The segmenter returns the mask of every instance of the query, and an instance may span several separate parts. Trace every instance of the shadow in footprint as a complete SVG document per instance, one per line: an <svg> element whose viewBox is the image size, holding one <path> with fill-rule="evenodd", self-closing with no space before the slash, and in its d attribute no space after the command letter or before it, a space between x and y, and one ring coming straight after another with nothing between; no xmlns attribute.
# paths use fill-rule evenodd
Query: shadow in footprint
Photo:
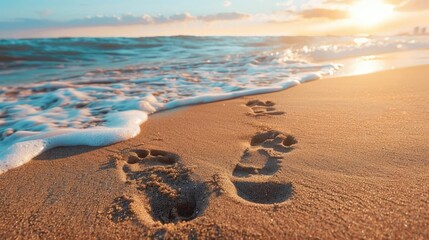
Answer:
<svg viewBox="0 0 429 240"><path fill-rule="evenodd" d="M157 193L152 190L147 190L146 193L153 196L149 200L151 207L151 214L154 219L159 221L163 223L174 223L182 221L189 221L199 216L204 209L206 204L204 199L207 191L206 187L201 183L194 183L194 185L189 185L179 184L175 186L169 185L176 189L180 189L178 195L174 197L168 194L161 194Z"/></svg>
<svg viewBox="0 0 429 240"><path fill-rule="evenodd" d="M287 200L292 196L293 188L291 183L287 183L265 182L238 181L237 181L232 182L236 186L238 196L246 200L254 203L265 204L270 204L279 203L283 202Z"/></svg>
<svg viewBox="0 0 429 240"><path fill-rule="evenodd" d="M271 130L257 134L250 139L250 147L244 151L239 163L236 166L233 172L233 176L236 177L232 182L236 189L238 196L250 202L262 204L271 204L284 202L292 196L293 189L291 183L283 183L266 181L262 183L260 176L271 176L277 173L286 154L294 149L293 146L298 141L291 135L286 135L278 131Z"/></svg>
<svg viewBox="0 0 429 240"><path fill-rule="evenodd" d="M151 165L163 164L170 165L175 163L179 160L179 156L175 154L168 152L160 150L156 150L136 149L132 149L134 150L130 150L127 154L127 163L130 164L134 164L139 163Z"/></svg>
<svg viewBox="0 0 429 240"><path fill-rule="evenodd" d="M162 223L172 223L192 220L202 213L206 205L206 200L208 196L208 190L205 184L192 179L192 169L186 167L179 162L180 157L176 154L160 150L133 149L126 152L122 169L126 176L126 181L133 185L142 193L144 198L148 201L150 207L149 212L153 219Z"/></svg>
<svg viewBox="0 0 429 240"><path fill-rule="evenodd" d="M285 114L285 112L279 111L277 111L275 107L275 103L271 101L265 101L255 100L251 100L245 105L248 107L252 110L252 114L255 116L275 115L281 115Z"/></svg>
<svg viewBox="0 0 429 240"><path fill-rule="evenodd" d="M258 174L261 175L272 175L276 173L280 168L280 160L284 157L271 154L265 149L259 149L255 151L246 151L243 155L240 162L236 166L232 174L237 177L245 177Z"/></svg>
<svg viewBox="0 0 429 240"><path fill-rule="evenodd" d="M270 131L259 133L252 137L250 141L250 148L245 150L239 162L236 166L233 172L233 176L240 177L248 177L252 175L274 175L280 168L280 164L286 153L287 153L293 150L293 145L297 143L297 140L291 135L286 135L278 131Z"/></svg>

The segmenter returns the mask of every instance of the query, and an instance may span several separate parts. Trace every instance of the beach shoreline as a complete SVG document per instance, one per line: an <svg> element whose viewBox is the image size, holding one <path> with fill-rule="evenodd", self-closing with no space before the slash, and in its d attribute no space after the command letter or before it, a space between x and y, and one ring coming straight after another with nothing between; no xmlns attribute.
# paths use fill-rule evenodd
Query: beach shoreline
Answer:
<svg viewBox="0 0 429 240"><path fill-rule="evenodd" d="M314 238L405 238L424 239L429 237L429 216L427 209L429 195L428 128L429 114L429 71L425 65L358 76L324 79L307 83L279 92L249 96L217 102L186 107L153 114L141 127L141 132L136 138L101 148L89 147L56 148L45 152L29 163L0 175L0 214L0 237L5 239L19 236L25 238L106 238L183 237L272 238L278 237L303 239Z"/></svg>

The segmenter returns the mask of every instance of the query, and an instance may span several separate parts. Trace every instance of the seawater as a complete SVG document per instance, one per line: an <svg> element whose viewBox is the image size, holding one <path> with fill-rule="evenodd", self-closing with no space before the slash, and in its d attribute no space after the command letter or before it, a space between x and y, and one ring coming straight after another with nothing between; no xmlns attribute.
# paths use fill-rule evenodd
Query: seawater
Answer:
<svg viewBox="0 0 429 240"><path fill-rule="evenodd" d="M180 36L176 37L134 38L79 38L0 40L0 173L24 164L42 152L58 146L74 146L79 145L102 146L132 138L140 132L140 125L147 120L147 116L158 111L193 104L215 101L253 94L279 91L304 82L318 79L326 75L333 75L341 66L341 59L398 52L414 51L428 49L429 42L427 37L367 37L363 38L349 37L197 37Z"/></svg>

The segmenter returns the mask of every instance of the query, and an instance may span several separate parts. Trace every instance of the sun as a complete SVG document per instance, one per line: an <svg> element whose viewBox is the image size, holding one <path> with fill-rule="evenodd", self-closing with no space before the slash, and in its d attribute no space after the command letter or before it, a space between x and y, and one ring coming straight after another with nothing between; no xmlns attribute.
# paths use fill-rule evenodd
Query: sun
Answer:
<svg viewBox="0 0 429 240"><path fill-rule="evenodd" d="M382 1L384 0L359 0L358 2L349 8L350 17L356 24L365 26L369 26L376 25L386 20L390 17L393 12L393 5L387 4Z"/></svg>

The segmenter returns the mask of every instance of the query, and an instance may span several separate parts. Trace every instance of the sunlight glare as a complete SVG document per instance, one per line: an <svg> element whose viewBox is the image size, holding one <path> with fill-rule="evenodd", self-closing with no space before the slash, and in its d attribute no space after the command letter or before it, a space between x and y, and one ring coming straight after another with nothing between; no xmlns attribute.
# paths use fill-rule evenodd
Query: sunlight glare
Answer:
<svg viewBox="0 0 429 240"><path fill-rule="evenodd" d="M360 0L354 5L350 7L349 12L351 18L356 24L368 26L372 25L376 25L385 20L388 19L393 12L394 6L389 4L384 3L383 0Z"/></svg>

